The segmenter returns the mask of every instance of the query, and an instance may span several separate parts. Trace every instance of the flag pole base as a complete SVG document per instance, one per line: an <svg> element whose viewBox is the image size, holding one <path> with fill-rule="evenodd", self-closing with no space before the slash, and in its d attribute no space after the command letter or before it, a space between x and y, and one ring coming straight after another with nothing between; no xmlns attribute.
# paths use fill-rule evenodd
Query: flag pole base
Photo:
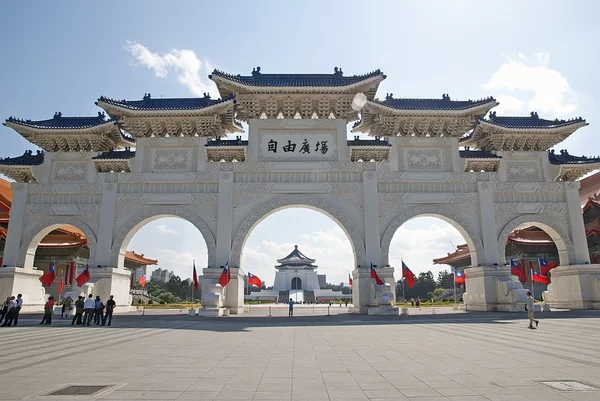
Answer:
<svg viewBox="0 0 600 401"><path fill-rule="evenodd" d="M473 267L466 270L466 292L463 296L463 300L468 304L468 311L488 311L511 312L522 312L526 301L526 292L521 283L512 275L509 266L487 266L485 267Z"/></svg>
<svg viewBox="0 0 600 401"><path fill-rule="evenodd" d="M600 310L600 265L596 264L586 264L584 265L578 265L560 266L550 270L551 284L548 285L548 291L544 296L546 301L551 308L584 310L591 309Z"/></svg>
<svg viewBox="0 0 600 401"><path fill-rule="evenodd" d="M10 296L15 296L19 293L23 295L24 303L22 307L22 312L38 312L43 311L46 300L46 291L39 280L43 273L43 271L31 268L15 267L5 267L0 269L0 299L5 299Z"/></svg>
<svg viewBox="0 0 600 401"><path fill-rule="evenodd" d="M228 316L229 314L227 309L222 307L203 307L198 310L198 314L196 314L200 317L215 317Z"/></svg>
<svg viewBox="0 0 600 401"><path fill-rule="evenodd" d="M367 315L372 316L399 316L400 314L400 309L391 305L380 305L380 306L368 308Z"/></svg>

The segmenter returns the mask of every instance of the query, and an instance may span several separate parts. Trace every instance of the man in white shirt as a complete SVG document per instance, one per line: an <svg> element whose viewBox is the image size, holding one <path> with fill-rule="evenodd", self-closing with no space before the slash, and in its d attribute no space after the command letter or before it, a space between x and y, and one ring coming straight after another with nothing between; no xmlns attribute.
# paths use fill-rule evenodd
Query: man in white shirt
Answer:
<svg viewBox="0 0 600 401"><path fill-rule="evenodd" d="M85 300L84 305L84 315L83 322L82 326L90 326L92 318L93 318L95 306L95 301L92 294L89 294L88 298Z"/></svg>
<svg viewBox="0 0 600 401"><path fill-rule="evenodd" d="M14 321L13 326L17 326L19 315L19 313L22 307L23 303L23 301L22 294L18 294L16 300L16 308L14 312Z"/></svg>
<svg viewBox="0 0 600 401"><path fill-rule="evenodd" d="M535 319L534 318L534 300L532 296L531 291L527 291L527 298L526 305L528 314L529 322L529 327L530 329L534 329L533 324L535 321L535 327L537 327L539 323L539 321Z"/></svg>

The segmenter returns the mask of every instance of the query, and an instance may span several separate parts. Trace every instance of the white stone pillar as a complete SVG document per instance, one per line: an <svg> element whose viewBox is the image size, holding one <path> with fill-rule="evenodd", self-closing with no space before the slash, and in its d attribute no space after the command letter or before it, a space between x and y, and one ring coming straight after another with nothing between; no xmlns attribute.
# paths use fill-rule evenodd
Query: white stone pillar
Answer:
<svg viewBox="0 0 600 401"><path fill-rule="evenodd" d="M501 265L504 259L500 253L497 237L497 229L495 219L494 204L492 196L493 190L491 184L487 182L478 182L477 188L479 196L481 234L484 250L484 255L477 255L478 263L483 266Z"/></svg>
<svg viewBox="0 0 600 401"><path fill-rule="evenodd" d="M216 255L217 267L224 266L226 262L230 260L231 256L232 234L233 200L233 171L221 171L219 175L219 184L218 203L217 218L218 224L217 228L216 251ZM234 268L239 266L230 266Z"/></svg>
<svg viewBox="0 0 600 401"><path fill-rule="evenodd" d="M368 267L370 263L379 266L381 262L380 231L379 218L379 205L378 182L376 171L364 171L363 174L364 223L365 231L366 261L358 261L358 265L365 265Z"/></svg>
<svg viewBox="0 0 600 401"><path fill-rule="evenodd" d="M347 124L345 119L336 119L337 125L337 148L338 152L337 157L337 161L350 161L350 153L348 145L347 134Z"/></svg>
<svg viewBox="0 0 600 401"><path fill-rule="evenodd" d="M257 162L259 154L259 137L258 129L259 119L251 119L248 123L248 143L246 151L246 162Z"/></svg>
<svg viewBox="0 0 600 401"><path fill-rule="evenodd" d="M19 256L19 252L21 245L21 239L23 234L24 218L25 212L27 205L27 197L29 184L25 183L13 183L12 185L13 195L7 234L4 251L3 261L2 264L11 267L16 266Z"/></svg>
<svg viewBox="0 0 600 401"><path fill-rule="evenodd" d="M569 234L570 234L574 249L574 255L569 255L571 263L578 264L585 264L590 263L590 259L586 234L579 193L580 183L578 182L565 182L565 191L567 208L569 225Z"/></svg>
<svg viewBox="0 0 600 401"><path fill-rule="evenodd" d="M100 214L99 225L97 237L96 261L90 261L91 266L110 266L110 260L115 220L117 189L118 183L105 183L101 185L103 189L102 195L102 199L100 207Z"/></svg>

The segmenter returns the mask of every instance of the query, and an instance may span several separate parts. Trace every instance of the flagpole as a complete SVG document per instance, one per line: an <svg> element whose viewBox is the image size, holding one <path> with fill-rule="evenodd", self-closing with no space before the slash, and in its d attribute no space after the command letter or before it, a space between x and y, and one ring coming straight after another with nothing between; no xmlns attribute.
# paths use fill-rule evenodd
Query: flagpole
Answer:
<svg viewBox="0 0 600 401"><path fill-rule="evenodd" d="M191 298L190 302L193 308L193 302L194 288L195 282L194 284L194 279L192 276L191 291ZM195 269L195 259L193 259L193 265Z"/></svg>
<svg viewBox="0 0 600 401"><path fill-rule="evenodd" d="M531 278L531 288L532 296L535 302L534 286L533 273L533 266L530 266L531 274L530 272ZM539 257L538 259L538 265L539 263Z"/></svg>
<svg viewBox="0 0 600 401"><path fill-rule="evenodd" d="M456 279L455 281L456 275L456 271L454 267L453 269L453 277L454 295L454 299L455 305L457 302L456 285Z"/></svg>
<svg viewBox="0 0 600 401"><path fill-rule="evenodd" d="M401 274L402 280L402 296L405 302L406 302L405 294L405 290L404 285L405 281L403 269L403 259L401 259L401 268L402 276Z"/></svg>

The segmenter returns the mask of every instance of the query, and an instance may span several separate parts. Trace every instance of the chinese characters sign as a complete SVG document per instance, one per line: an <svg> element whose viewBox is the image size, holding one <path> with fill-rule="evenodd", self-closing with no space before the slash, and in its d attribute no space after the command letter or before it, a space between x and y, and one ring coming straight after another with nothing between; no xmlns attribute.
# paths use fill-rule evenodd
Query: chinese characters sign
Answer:
<svg viewBox="0 0 600 401"><path fill-rule="evenodd" d="M336 158L335 136L332 134L309 134L268 134L261 137L260 148L261 160L304 160L308 161L313 160L317 161L322 160L331 160Z"/></svg>

